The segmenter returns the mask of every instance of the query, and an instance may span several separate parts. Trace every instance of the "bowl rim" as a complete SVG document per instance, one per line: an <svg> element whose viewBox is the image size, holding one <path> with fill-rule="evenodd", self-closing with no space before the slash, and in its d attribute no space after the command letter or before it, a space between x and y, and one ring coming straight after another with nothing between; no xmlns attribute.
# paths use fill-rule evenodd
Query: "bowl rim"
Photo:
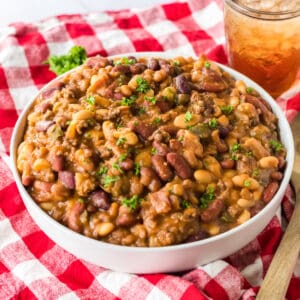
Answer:
<svg viewBox="0 0 300 300"><path fill-rule="evenodd" d="M19 129L24 136L25 128L20 128L23 122L27 123L27 118L29 111L38 95L50 86L54 82L73 72L81 67L81 65L65 73L54 78L40 89L25 106L18 118L11 137L10 148L10 158L13 175L23 202L30 201L33 206L39 210L41 216L57 230L72 236L82 242L89 243L96 247L100 246L104 248L126 249L133 253L136 252L163 252L196 247L224 239L228 238L239 231L251 226L256 220L269 211L276 205L279 200L274 202L284 191L287 187L291 177L294 161L294 141L290 126L283 112L280 107L272 97L259 85L245 75L229 67L209 59L231 75L236 80L243 80L249 86L253 87L270 105L274 113L278 119L278 125L281 121L282 125L278 127L281 141L283 135L281 131L283 128L286 139L286 144L283 144L287 150L286 162L288 162L284 172L284 176L276 193L271 200L265 207L252 217L248 221L222 233L197 241L179 244L157 247L135 247L108 243L88 237L80 233L74 231L54 219L50 216L38 205L27 191L21 182L20 176L16 166L17 149L22 140L17 141ZM120 58L128 56L134 56L138 58L148 57L167 58L174 58L179 55L175 52L131 52L127 53L122 53L115 55L107 56L107 58ZM198 57L194 55L186 55L182 54L181 56L196 58Z"/></svg>

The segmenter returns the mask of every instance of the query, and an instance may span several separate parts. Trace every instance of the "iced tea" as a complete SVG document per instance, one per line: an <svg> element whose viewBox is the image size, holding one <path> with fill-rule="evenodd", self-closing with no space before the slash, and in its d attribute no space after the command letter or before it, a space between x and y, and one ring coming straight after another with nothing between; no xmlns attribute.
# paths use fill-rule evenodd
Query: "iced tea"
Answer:
<svg viewBox="0 0 300 300"><path fill-rule="evenodd" d="M243 73L251 78L266 89L273 97L277 97L291 86L295 79L300 66L300 0L265 0L261 1L251 0L225 0L224 6L225 28L228 55L230 65L235 69Z"/></svg>

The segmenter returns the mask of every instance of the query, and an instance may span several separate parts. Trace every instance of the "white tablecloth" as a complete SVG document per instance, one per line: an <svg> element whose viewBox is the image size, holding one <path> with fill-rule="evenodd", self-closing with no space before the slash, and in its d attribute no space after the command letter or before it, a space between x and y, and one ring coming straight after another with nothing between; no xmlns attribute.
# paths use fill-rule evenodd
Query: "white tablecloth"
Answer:
<svg viewBox="0 0 300 300"><path fill-rule="evenodd" d="M93 11L114 10L125 8L138 8L150 6L154 4L171 2L171 0L0 0L0 27L4 26L10 23L22 21L29 22L36 21L42 18L58 14L81 13L89 12Z"/></svg>

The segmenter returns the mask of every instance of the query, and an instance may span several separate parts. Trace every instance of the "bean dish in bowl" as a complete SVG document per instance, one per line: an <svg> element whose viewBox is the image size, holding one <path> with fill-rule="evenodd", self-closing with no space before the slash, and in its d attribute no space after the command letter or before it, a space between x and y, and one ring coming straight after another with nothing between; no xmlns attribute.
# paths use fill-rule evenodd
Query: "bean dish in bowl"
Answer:
<svg viewBox="0 0 300 300"><path fill-rule="evenodd" d="M110 58L91 57L81 66L56 79L40 92L27 112L25 132L18 145L16 157L16 166L23 185L34 200L49 216L70 229L90 238L104 242L100 244L142 247L143 251L149 247L192 245L210 240L231 232L251 221L271 201L281 185L286 166L286 143L281 142L278 126L278 116L274 113L269 101L265 101L255 83L234 78L229 68L223 67L201 56L197 59L181 56L173 58L154 56L129 55Z"/></svg>

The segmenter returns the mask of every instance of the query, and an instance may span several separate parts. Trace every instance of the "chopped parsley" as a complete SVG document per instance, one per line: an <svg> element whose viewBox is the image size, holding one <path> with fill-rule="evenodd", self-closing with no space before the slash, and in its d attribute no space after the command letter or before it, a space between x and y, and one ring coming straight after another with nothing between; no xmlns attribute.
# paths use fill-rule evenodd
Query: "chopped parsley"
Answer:
<svg viewBox="0 0 300 300"><path fill-rule="evenodd" d="M117 146L123 145L127 140L125 137L122 137L118 138L118 139L116 143Z"/></svg>
<svg viewBox="0 0 300 300"><path fill-rule="evenodd" d="M134 210L138 207L143 199L138 197L139 196L135 195L130 198L125 198L122 200L122 204L123 204L131 210L133 211Z"/></svg>
<svg viewBox="0 0 300 300"><path fill-rule="evenodd" d="M121 154L118 160L119 162L123 162L127 157L127 155L128 154L125 153Z"/></svg>
<svg viewBox="0 0 300 300"><path fill-rule="evenodd" d="M160 117L156 117L153 122L155 124L160 124L162 120Z"/></svg>
<svg viewBox="0 0 300 300"><path fill-rule="evenodd" d="M146 112L146 108L144 106L140 108L138 112L139 115L141 115L145 113Z"/></svg>
<svg viewBox="0 0 300 300"><path fill-rule="evenodd" d="M181 65L179 61L177 60L175 60L173 61L175 66L180 66Z"/></svg>
<svg viewBox="0 0 300 300"><path fill-rule="evenodd" d="M211 67L211 63L209 61L205 61L204 66L205 68L209 69Z"/></svg>
<svg viewBox="0 0 300 300"><path fill-rule="evenodd" d="M115 62L114 61L114 65L122 65L120 64L127 65L131 65L135 63L137 61L134 59L130 59L127 57L122 57L121 59Z"/></svg>
<svg viewBox="0 0 300 300"><path fill-rule="evenodd" d="M138 98L134 95L131 96L127 98L125 97L123 97L121 101L121 105L126 106L131 106L136 100Z"/></svg>
<svg viewBox="0 0 300 300"><path fill-rule="evenodd" d="M213 187L209 186L206 190L207 191L203 194L202 195L199 202L200 208L207 208L210 203L215 199L215 189Z"/></svg>
<svg viewBox="0 0 300 300"><path fill-rule="evenodd" d="M108 168L104 166L102 167L98 170L96 171L95 175L98 177L103 176L101 175L107 174L108 170Z"/></svg>
<svg viewBox="0 0 300 300"><path fill-rule="evenodd" d="M85 101L90 105L95 105L95 101L96 101L94 96L93 95L89 95L86 99L85 97Z"/></svg>
<svg viewBox="0 0 300 300"><path fill-rule="evenodd" d="M106 175L103 179L104 188L105 187L107 187L113 183L119 180L121 178L118 176L110 176Z"/></svg>
<svg viewBox="0 0 300 300"><path fill-rule="evenodd" d="M183 136L179 136L178 139L179 142L183 142L184 138Z"/></svg>
<svg viewBox="0 0 300 300"><path fill-rule="evenodd" d="M246 91L248 94L252 94L254 90L252 87L248 87L247 86Z"/></svg>
<svg viewBox="0 0 300 300"><path fill-rule="evenodd" d="M47 61L45 62L50 65L50 70L57 74L55 75L60 75L84 63L87 57L86 51L83 47L79 46L73 46L69 51L67 54L58 56L54 55L49 57Z"/></svg>
<svg viewBox="0 0 300 300"><path fill-rule="evenodd" d="M117 170L121 173L123 173L123 171L119 165L118 163L114 163L113 162L112 167Z"/></svg>
<svg viewBox="0 0 300 300"><path fill-rule="evenodd" d="M153 147L151 150L151 154L154 155L157 153L157 149Z"/></svg>
<svg viewBox="0 0 300 300"><path fill-rule="evenodd" d="M247 157L252 157L253 155L252 151L248 151L245 153Z"/></svg>
<svg viewBox="0 0 300 300"><path fill-rule="evenodd" d="M138 163L134 163L134 172L136 176L139 176L140 174L141 167L140 163L136 162Z"/></svg>
<svg viewBox="0 0 300 300"><path fill-rule="evenodd" d="M216 128L218 124L218 122L216 118L213 118L209 120L208 124L210 128Z"/></svg>
<svg viewBox="0 0 300 300"><path fill-rule="evenodd" d="M258 176L260 174L260 170L257 168L253 170L252 176Z"/></svg>
<svg viewBox="0 0 300 300"><path fill-rule="evenodd" d="M237 155L237 151L238 153L241 149L241 147L239 143L236 143L232 145L230 149L231 156L230 159L233 160L238 160L236 153Z"/></svg>
<svg viewBox="0 0 300 300"><path fill-rule="evenodd" d="M245 187L249 187L251 183L249 179L247 179L244 181L244 185Z"/></svg>
<svg viewBox="0 0 300 300"><path fill-rule="evenodd" d="M123 127L122 121L116 124L116 128L119 129Z"/></svg>
<svg viewBox="0 0 300 300"><path fill-rule="evenodd" d="M233 110L233 106L232 105L229 105L225 106L221 106L220 108L222 112L226 115L227 115L231 114Z"/></svg>
<svg viewBox="0 0 300 300"><path fill-rule="evenodd" d="M271 148L276 152L281 152L279 151L283 150L283 145L279 142L275 140L270 140L269 145L270 143Z"/></svg>
<svg viewBox="0 0 300 300"><path fill-rule="evenodd" d="M192 118L192 113L188 111L187 111L184 116L184 121L186 122L190 122Z"/></svg>
<svg viewBox="0 0 300 300"><path fill-rule="evenodd" d="M81 197L79 197L78 200L80 203L85 203L86 201L86 199Z"/></svg>
<svg viewBox="0 0 300 300"><path fill-rule="evenodd" d="M154 104L156 104L156 100L157 101L155 97L145 96L144 99L148 102Z"/></svg>
<svg viewBox="0 0 300 300"><path fill-rule="evenodd" d="M148 82L144 79L142 77L138 77L136 80L136 81L138 85L136 89L136 91L140 92L141 93L145 93L150 89L149 86Z"/></svg>
<svg viewBox="0 0 300 300"><path fill-rule="evenodd" d="M183 209L185 209L191 206L191 203L185 199L180 202L180 207Z"/></svg>

